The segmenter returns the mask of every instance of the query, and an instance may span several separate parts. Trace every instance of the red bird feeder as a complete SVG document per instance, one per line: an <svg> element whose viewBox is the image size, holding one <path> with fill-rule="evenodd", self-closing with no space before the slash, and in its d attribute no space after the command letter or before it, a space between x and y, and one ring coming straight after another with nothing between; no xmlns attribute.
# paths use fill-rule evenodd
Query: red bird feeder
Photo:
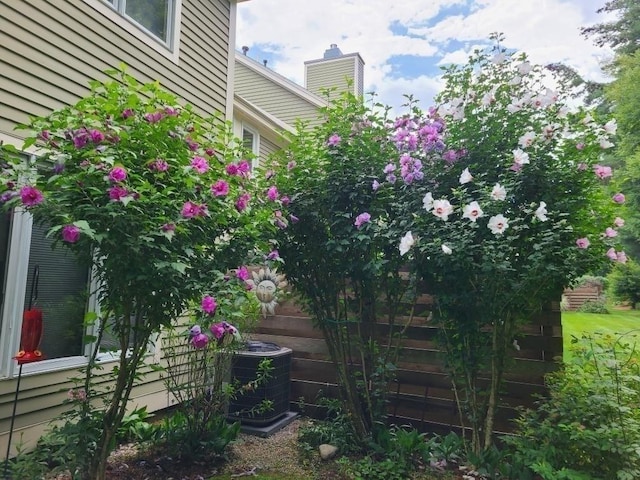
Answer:
<svg viewBox="0 0 640 480"><path fill-rule="evenodd" d="M38 295L39 271L39 266L35 266L32 282L28 309L23 314L23 319L21 331L21 338L20 351L16 354L15 359L19 365L35 362L43 359L43 353L38 349L42 338L43 328L43 314L42 310L32 307L33 302L37 299Z"/></svg>
<svg viewBox="0 0 640 480"><path fill-rule="evenodd" d="M21 333L21 343L20 350L14 358L20 364L35 362L43 359L43 353L38 349L42 338L43 328L43 314L41 310L33 308L26 310L23 314L23 319Z"/></svg>

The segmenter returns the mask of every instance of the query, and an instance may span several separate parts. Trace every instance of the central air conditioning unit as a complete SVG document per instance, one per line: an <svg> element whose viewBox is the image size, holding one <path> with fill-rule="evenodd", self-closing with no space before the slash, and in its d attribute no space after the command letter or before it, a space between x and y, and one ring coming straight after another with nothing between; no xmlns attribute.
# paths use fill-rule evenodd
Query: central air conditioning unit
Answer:
<svg viewBox="0 0 640 480"><path fill-rule="evenodd" d="M231 373L231 379L244 385L256 380L259 363L267 358L271 360L272 369L269 378L252 390L242 390L237 393L236 398L230 400L228 411L228 420L239 421L244 425L255 426L265 426L277 421L289 412L290 402L290 377L292 349L265 342L249 341L244 350L235 353ZM258 410L264 400L270 401L272 408L262 411Z"/></svg>

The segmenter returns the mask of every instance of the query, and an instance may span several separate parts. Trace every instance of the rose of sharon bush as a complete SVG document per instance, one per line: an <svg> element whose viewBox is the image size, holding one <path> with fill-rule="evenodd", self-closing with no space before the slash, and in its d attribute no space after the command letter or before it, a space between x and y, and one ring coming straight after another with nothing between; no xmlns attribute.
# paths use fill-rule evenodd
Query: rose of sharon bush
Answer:
<svg viewBox="0 0 640 480"><path fill-rule="evenodd" d="M6 146L0 152L0 197L8 208L21 208L31 213L36 221L50 226L49 235L61 241L91 268L100 288L98 297L101 319L109 319L120 345L130 345L131 355L119 357L121 363L115 374L115 396L109 398L96 451L87 452L86 458L92 458L86 478L103 479L105 459L125 408L135 372L145 353L150 336L197 304L210 289L214 271L225 272L247 261L247 253L259 250L265 234L274 226L273 212L266 209L275 203L260 201L266 189L261 176L252 176L238 141L232 138L230 125L217 118L205 120L188 105L181 105L177 98L154 83L141 85L123 71L108 71L115 79L93 85L91 94L74 105L33 120L27 128L38 135L26 140L24 150L37 143L38 157L26 161ZM213 314L216 305L208 301L202 307ZM236 207L235 198L243 198L242 208ZM265 242L265 252L272 250Z"/></svg>

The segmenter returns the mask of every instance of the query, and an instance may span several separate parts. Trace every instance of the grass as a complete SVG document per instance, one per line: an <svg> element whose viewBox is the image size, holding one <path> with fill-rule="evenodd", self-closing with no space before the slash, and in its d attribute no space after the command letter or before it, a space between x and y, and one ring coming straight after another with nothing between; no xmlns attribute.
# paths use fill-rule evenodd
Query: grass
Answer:
<svg viewBox="0 0 640 480"><path fill-rule="evenodd" d="M562 312L563 339L563 348L565 361L569 350L572 338L597 332L619 336L636 329L636 334L640 334L640 310L625 310L614 307L609 307L610 314L602 314L575 312Z"/></svg>

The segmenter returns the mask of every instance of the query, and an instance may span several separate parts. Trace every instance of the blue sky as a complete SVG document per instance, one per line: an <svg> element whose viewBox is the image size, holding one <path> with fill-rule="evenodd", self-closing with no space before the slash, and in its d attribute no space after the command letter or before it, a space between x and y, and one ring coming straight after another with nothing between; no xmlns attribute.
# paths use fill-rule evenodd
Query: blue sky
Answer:
<svg viewBox="0 0 640 480"><path fill-rule="evenodd" d="M365 62L365 91L376 91L379 101L397 108L404 102L403 94L412 94L427 108L440 87L440 66L447 63L464 62L474 48L490 45L488 37L491 32L501 32L506 36L505 47L526 52L534 63L563 62L575 68L586 78L593 80L605 80L601 67L612 55L610 49L596 47L590 39L584 39L579 32L579 28L608 19L595 11L604 5L605 0L404 0L400 2L384 0L252 0L238 4L237 49L244 45L249 47L248 55L261 62L266 59L270 68L304 86L304 61L321 58L330 44L336 43L343 53L359 52Z"/></svg>

